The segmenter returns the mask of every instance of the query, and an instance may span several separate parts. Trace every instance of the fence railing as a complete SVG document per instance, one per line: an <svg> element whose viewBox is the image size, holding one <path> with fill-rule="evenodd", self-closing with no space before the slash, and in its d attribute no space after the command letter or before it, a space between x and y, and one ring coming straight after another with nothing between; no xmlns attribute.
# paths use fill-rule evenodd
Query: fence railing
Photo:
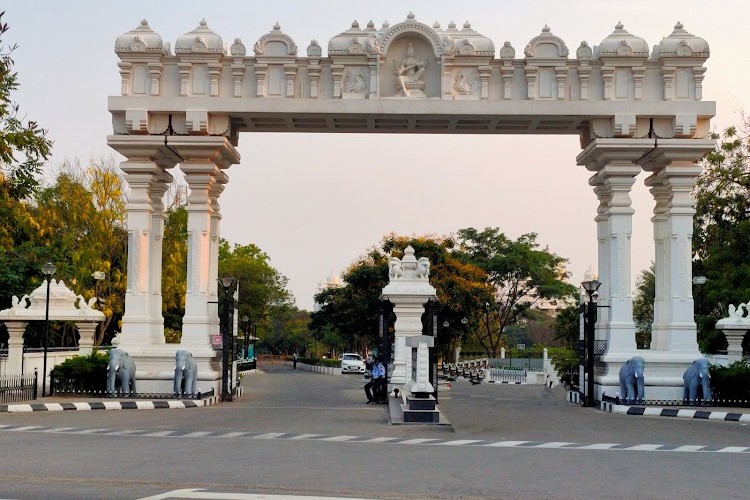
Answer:
<svg viewBox="0 0 750 500"><path fill-rule="evenodd" d="M490 368L485 370L487 375L488 381L495 383L502 383L523 384L527 382L527 371L519 369L497 368Z"/></svg>
<svg viewBox="0 0 750 500"><path fill-rule="evenodd" d="M0 377L0 403L4 404L11 403L34 400L37 396L37 373L35 370L34 374L28 375L9 375Z"/></svg>

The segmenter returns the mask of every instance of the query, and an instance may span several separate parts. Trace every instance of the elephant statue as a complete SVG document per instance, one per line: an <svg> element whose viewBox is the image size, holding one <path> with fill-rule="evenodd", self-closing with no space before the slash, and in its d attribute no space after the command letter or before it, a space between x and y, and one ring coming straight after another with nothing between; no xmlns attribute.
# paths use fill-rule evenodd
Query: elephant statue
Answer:
<svg viewBox="0 0 750 500"><path fill-rule="evenodd" d="M109 360L107 370L107 394L115 394L116 382L119 382L119 389L116 393L120 395L136 393L136 367L134 361L127 352L119 348L114 348L109 353Z"/></svg>
<svg viewBox="0 0 750 500"><path fill-rule="evenodd" d="M175 357L176 362L174 380L174 394L194 395L196 391L197 381L197 366L195 361L192 356L191 352L186 350L177 350Z"/></svg>
<svg viewBox="0 0 750 500"><path fill-rule="evenodd" d="M621 401L627 404L644 403L644 387L645 383L644 376L644 371L645 359L639 356L634 356L622 366L619 373Z"/></svg>
<svg viewBox="0 0 750 500"><path fill-rule="evenodd" d="M683 399L688 401L692 405L696 404L700 398L704 402L712 399L712 393L710 383L710 376L709 372L710 364L709 360L705 358L699 358L693 362L691 366L686 370L683 376L684 384L684 392Z"/></svg>

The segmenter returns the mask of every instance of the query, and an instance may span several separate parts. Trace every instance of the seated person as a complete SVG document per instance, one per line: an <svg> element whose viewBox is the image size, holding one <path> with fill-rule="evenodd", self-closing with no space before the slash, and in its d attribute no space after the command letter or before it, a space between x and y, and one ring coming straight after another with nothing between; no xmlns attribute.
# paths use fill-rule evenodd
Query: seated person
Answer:
<svg viewBox="0 0 750 500"><path fill-rule="evenodd" d="M385 376L385 368L380 359L381 358L377 358L372 369L372 378L364 387L365 392L368 400L367 404L379 402L386 400L385 395L385 388L387 385L387 380Z"/></svg>

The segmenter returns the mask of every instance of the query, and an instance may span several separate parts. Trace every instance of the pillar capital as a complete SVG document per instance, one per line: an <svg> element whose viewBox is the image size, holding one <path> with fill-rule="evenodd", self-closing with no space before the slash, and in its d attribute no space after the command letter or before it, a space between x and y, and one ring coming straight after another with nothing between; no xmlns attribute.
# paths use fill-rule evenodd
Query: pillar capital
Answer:
<svg viewBox="0 0 750 500"><path fill-rule="evenodd" d="M167 136L167 145L180 157L181 167L184 171L185 164L211 162L221 169L225 169L240 162L240 154L227 138L219 136Z"/></svg>
<svg viewBox="0 0 750 500"><path fill-rule="evenodd" d="M613 164L619 165L625 167L635 164L637 165L638 160L652 149L654 144L652 139L604 138L597 138L590 142L580 154L576 158L577 164L584 166L591 171L599 171L604 167Z"/></svg>
<svg viewBox="0 0 750 500"><path fill-rule="evenodd" d="M716 141L712 139L658 139L650 150L636 161L644 170L654 172L665 168L669 166L680 168L689 168L704 157L707 153L715 149L716 145Z"/></svg>
<svg viewBox="0 0 750 500"><path fill-rule="evenodd" d="M144 169L148 169L147 164L153 163L164 169L169 169L173 167L180 161L180 157L171 149L165 144L165 136L137 135L111 135L107 137L107 144L116 151L130 160L121 167L126 173L130 173L126 168L130 170L134 173L142 173ZM142 161L144 165L139 166Z"/></svg>

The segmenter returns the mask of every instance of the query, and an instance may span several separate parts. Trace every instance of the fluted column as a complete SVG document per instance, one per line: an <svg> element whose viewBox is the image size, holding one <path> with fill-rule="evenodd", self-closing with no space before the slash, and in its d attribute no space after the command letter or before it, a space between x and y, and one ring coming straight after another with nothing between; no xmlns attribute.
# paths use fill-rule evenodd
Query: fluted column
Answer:
<svg viewBox="0 0 750 500"><path fill-rule="evenodd" d="M598 187L600 198L608 201L605 214L606 226L598 221L598 226L603 230L600 236L605 240L600 245L600 252L604 248L605 257L604 262L600 262L600 273L603 268L608 286L598 295L606 300L600 305L608 306L606 314L605 333L608 353L625 351L630 352L636 349L631 286L631 251L632 217L634 212L629 194L636 177L641 169L630 161L617 160L611 162L600 169L590 182ZM603 218L598 215L597 220Z"/></svg>
<svg viewBox="0 0 750 500"><path fill-rule="evenodd" d="M163 229L163 209L161 198L167 188L166 184L172 177L163 170L175 165L177 158L174 153L164 146L164 138L159 136L135 136L108 136L108 144L128 159L119 165L130 188L126 208L128 240L127 286L125 297L125 308L119 346L124 349L143 348L164 343L163 332L163 318L161 312L161 241Z"/></svg>
<svg viewBox="0 0 750 500"><path fill-rule="evenodd" d="M218 264L219 240L221 236L220 223L222 218L218 201L220 195L223 191L228 181L228 176L223 172L219 172L216 177L216 181L209 195L211 202L211 229L210 252L209 276L218 277ZM220 332L220 323L218 315L218 283L216 278L209 281L209 303L215 303L215 310L210 316L210 331L212 335L218 335Z"/></svg>
<svg viewBox="0 0 750 500"><path fill-rule="evenodd" d="M599 280L602 284L599 291L597 331L596 338L607 340L606 358L624 358L634 355L636 348L633 315L631 276L632 272L631 252L632 218L634 213L630 192L637 176L642 170L635 162L653 146L651 141L640 139L594 139L577 158L579 164L596 173L589 180L599 201L596 218L599 262Z"/></svg>
<svg viewBox="0 0 750 500"><path fill-rule="evenodd" d="M706 152L711 151L716 144L711 140L665 140L639 161L644 169L653 173L646 181L655 199L654 220L654 234L657 251L655 268L656 294L652 335L652 349L699 356L694 318L694 302L692 294L692 240L694 205L691 191L702 168L696 164Z"/></svg>
<svg viewBox="0 0 750 500"><path fill-rule="evenodd" d="M218 210L218 197L223 189L216 185L226 183L226 177L221 171L232 164L239 163L239 154L226 138L207 136L183 136L170 138L170 145L183 158L180 167L184 174L190 190L187 207L188 217L187 290L186 295L181 348L204 354L211 351L210 334L219 332L212 332L212 325L218 325L218 312L215 302L218 265L212 265L212 246L218 247L218 226L219 214L214 214L214 209ZM216 263L218 258L218 250L216 250Z"/></svg>

